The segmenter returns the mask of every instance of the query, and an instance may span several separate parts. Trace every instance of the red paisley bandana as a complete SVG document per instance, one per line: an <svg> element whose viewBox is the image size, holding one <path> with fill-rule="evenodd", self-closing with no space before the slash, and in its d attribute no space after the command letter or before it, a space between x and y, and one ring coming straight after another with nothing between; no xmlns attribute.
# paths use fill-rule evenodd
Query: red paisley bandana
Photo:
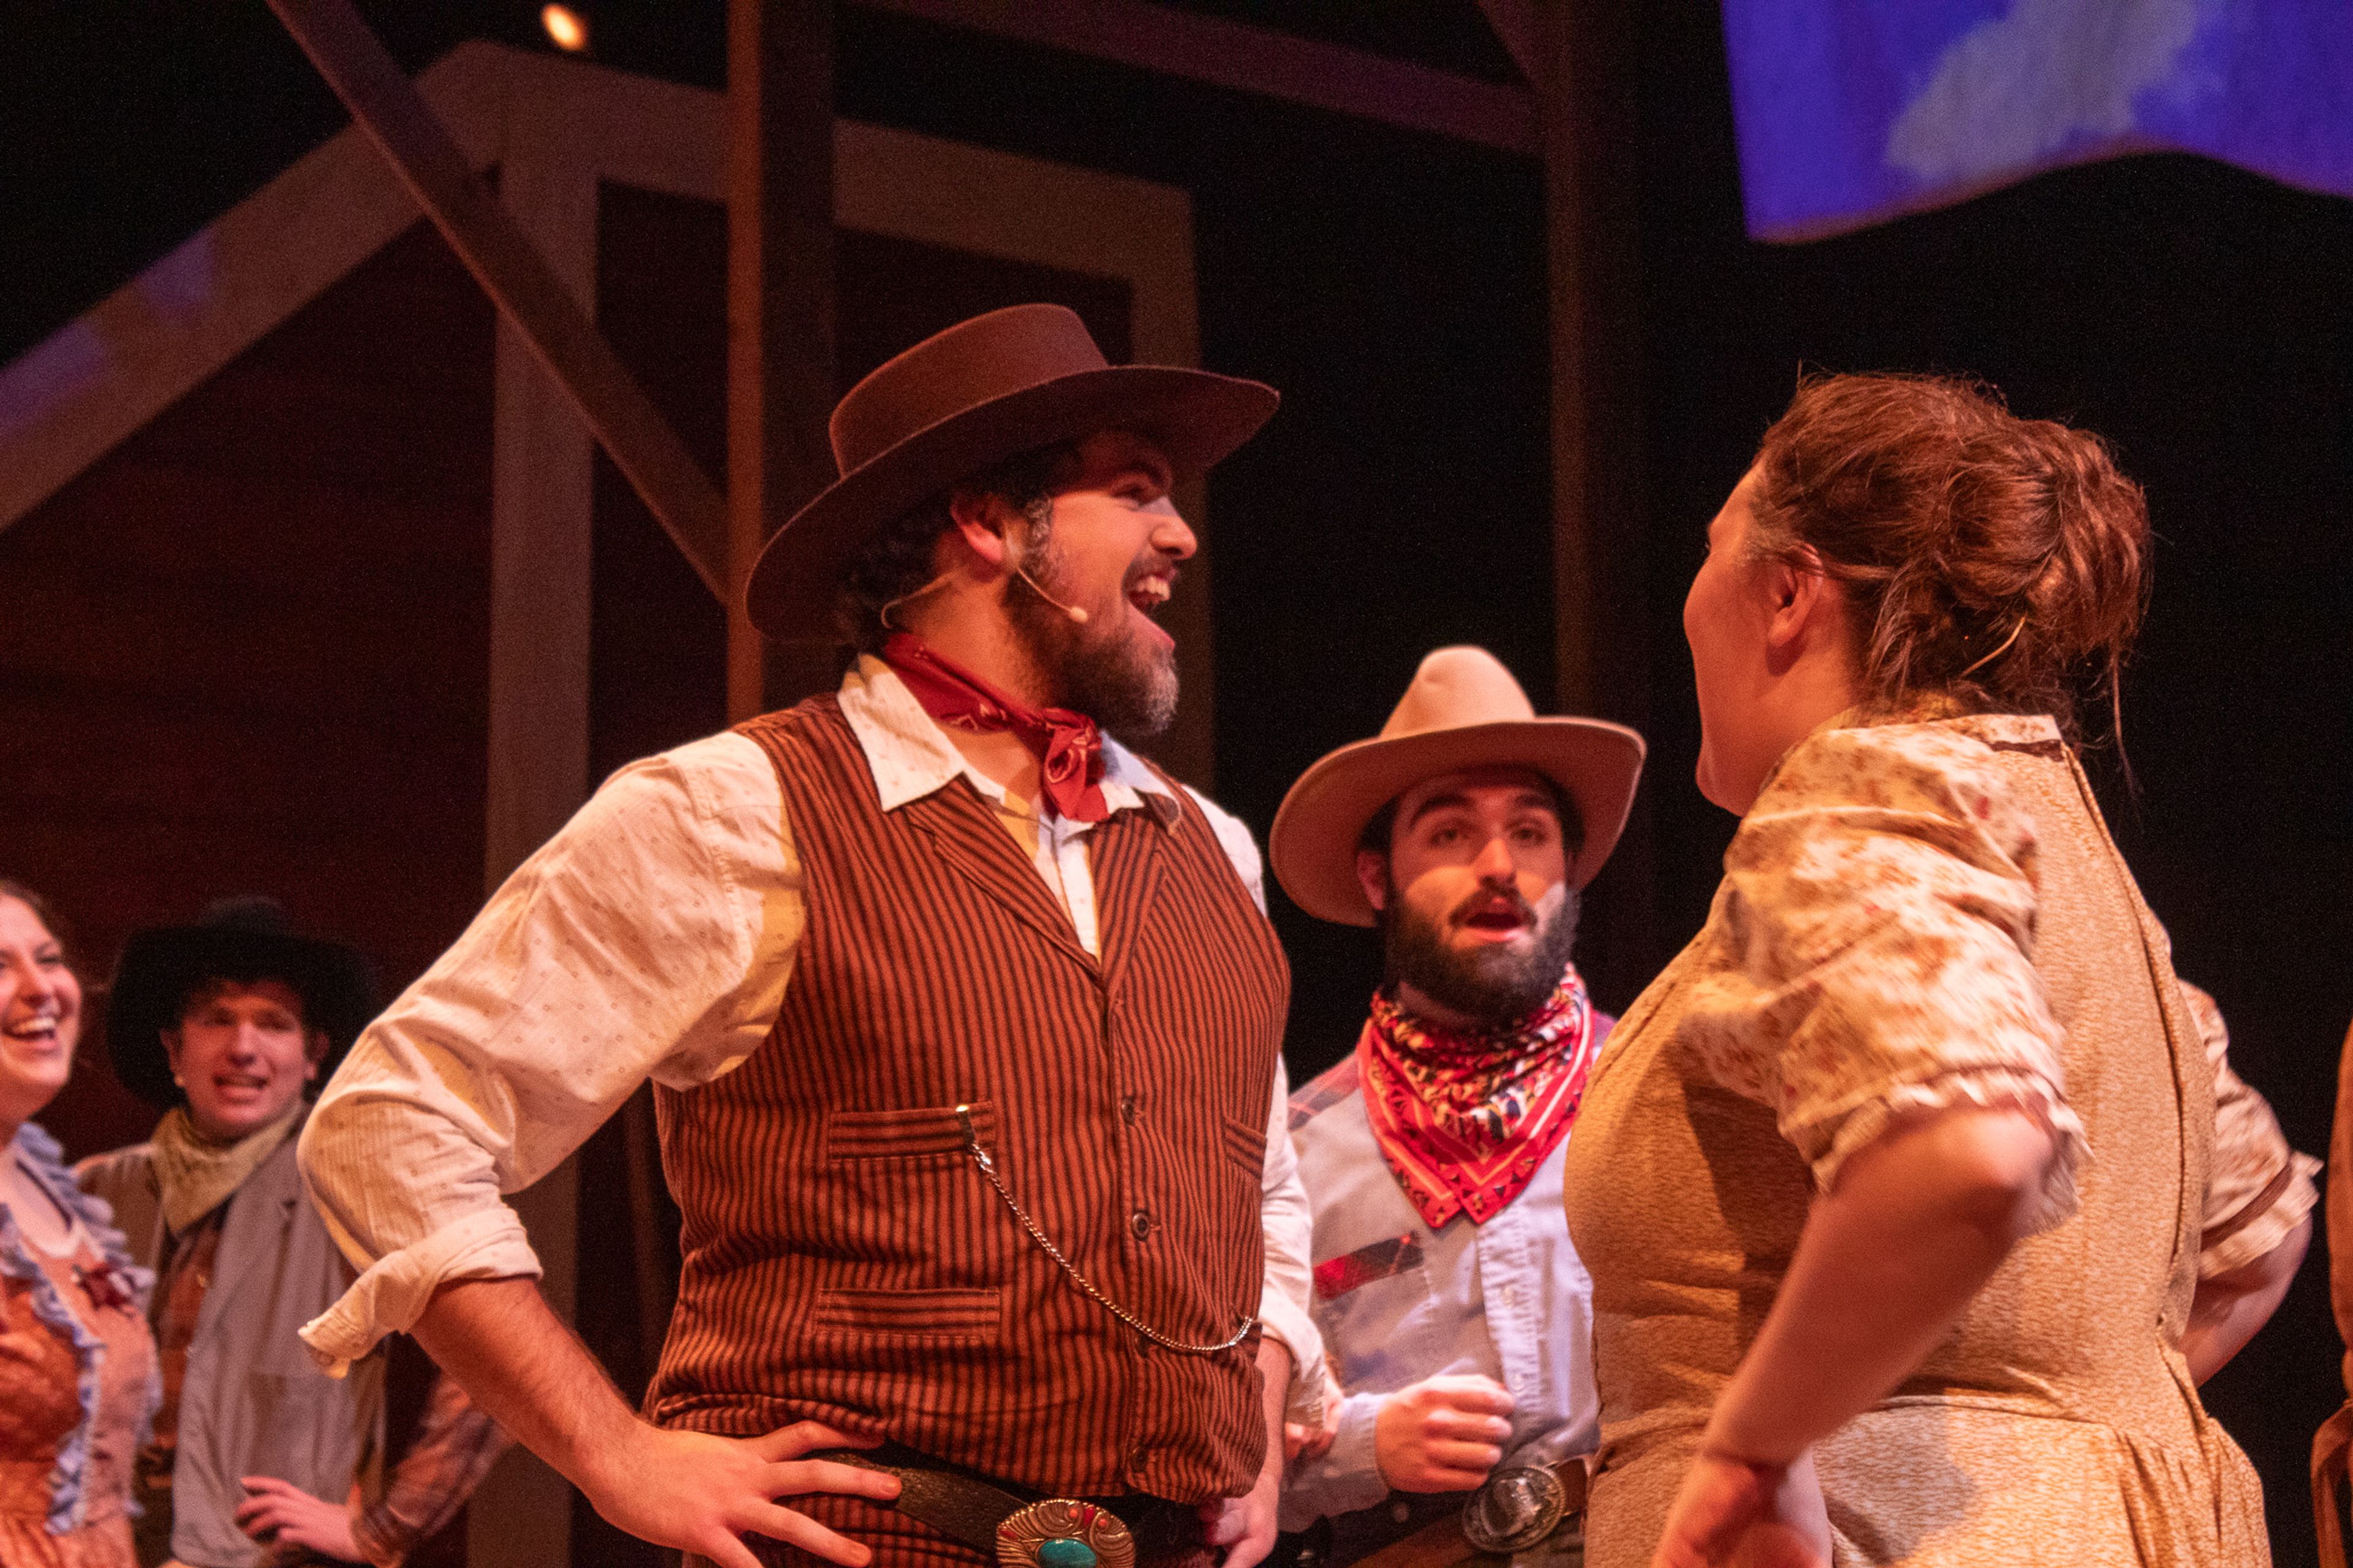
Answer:
<svg viewBox="0 0 2353 1568"><path fill-rule="evenodd" d="M1039 761L1047 805L1056 814L1080 823L1099 823L1109 815L1101 784L1105 770L1102 735L1094 720L1063 708L1035 709L943 657L913 635L902 632L890 637L880 654L934 721L975 732L1011 732Z"/></svg>
<svg viewBox="0 0 2353 1568"><path fill-rule="evenodd" d="M1460 1033L1440 1029L1406 1013L1386 995L1377 994L1357 1048L1366 1109L1379 1148L1409 1199L1434 1231L1461 1211L1481 1225L1517 1197L1574 1123L1598 1040L1582 978L1571 965L1552 995L1535 1011L1504 1031Z"/></svg>

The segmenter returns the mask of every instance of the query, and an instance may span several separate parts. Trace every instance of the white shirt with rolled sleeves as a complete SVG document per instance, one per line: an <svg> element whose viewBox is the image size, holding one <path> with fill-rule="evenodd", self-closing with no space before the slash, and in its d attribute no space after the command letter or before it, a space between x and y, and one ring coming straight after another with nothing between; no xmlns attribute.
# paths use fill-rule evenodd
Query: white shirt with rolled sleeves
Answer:
<svg viewBox="0 0 2353 1568"><path fill-rule="evenodd" d="M646 1079L685 1090L730 1072L765 1041L792 972L807 914L802 872L773 765L753 741L724 732L624 767L500 889L458 942L365 1032L322 1093L302 1133L299 1156L310 1191L337 1244L362 1273L351 1290L302 1332L322 1364L339 1370L388 1333L411 1328L438 1287L455 1280L539 1276L541 1266L504 1194L532 1184L575 1149ZM888 668L870 658L846 674L839 698L887 812L965 777L1028 850L1089 952L1098 951L1099 922L1083 824L1047 817L975 771ZM1293 1356L1293 1418L1314 1418L1324 1384L1322 1348L1307 1310L1309 1215L1288 1129L1287 1086L1279 1063L1271 1092L1261 1207L1266 1258L1261 1319ZM1162 781L1124 747L1107 741L1103 794L1112 811L1175 808ZM1261 910L1264 905L1260 853L1241 823L1189 790Z"/></svg>
<svg viewBox="0 0 2353 1568"><path fill-rule="evenodd" d="M1375 1457L1374 1422L1386 1397L1434 1374L1482 1373L1506 1387L1516 1402L1503 1466L1544 1465L1592 1451L1598 1444L1599 1399L1592 1372L1592 1284L1568 1237L1563 1198L1564 1138L1515 1200L1481 1226L1460 1213L1436 1232L1424 1223L1379 1152L1358 1087L1335 1095L1328 1077L1302 1090L1292 1130L1313 1216L1313 1256L1318 1267L1361 1255L1356 1279L1330 1279L1335 1295L1318 1293L1312 1310L1344 1394L1335 1440L1323 1456L1289 1466L1280 1520L1284 1530L1302 1531L1316 1520L1374 1507L1389 1497Z"/></svg>

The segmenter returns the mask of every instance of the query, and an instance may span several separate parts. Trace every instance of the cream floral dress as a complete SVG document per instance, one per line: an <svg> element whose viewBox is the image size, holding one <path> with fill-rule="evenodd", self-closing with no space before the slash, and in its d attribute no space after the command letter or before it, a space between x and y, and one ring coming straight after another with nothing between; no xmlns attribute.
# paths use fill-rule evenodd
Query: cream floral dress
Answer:
<svg viewBox="0 0 2353 1568"><path fill-rule="evenodd" d="M1788 753L1740 827L1705 928L1626 1014L1596 1068L1564 1173L1572 1237L1593 1278L1603 1441L1587 1539L1593 1568L1639 1568L1647 1562L1706 1419L1777 1295L1813 1194L1902 1110L1974 1104L2023 1108L2060 1136L2038 1224L1916 1374L1816 1450L1841 1568L1862 1564L2260 1564L2268 1561L2259 1482L2238 1448L2205 1414L2178 1349L2197 1278L2244 1264L2278 1243L2313 1205L2312 1163L2288 1150L2266 1105L2229 1071L2220 1015L2172 973L2168 944L2113 846L2082 772L2047 717L1977 715L1879 725L1836 720Z"/></svg>

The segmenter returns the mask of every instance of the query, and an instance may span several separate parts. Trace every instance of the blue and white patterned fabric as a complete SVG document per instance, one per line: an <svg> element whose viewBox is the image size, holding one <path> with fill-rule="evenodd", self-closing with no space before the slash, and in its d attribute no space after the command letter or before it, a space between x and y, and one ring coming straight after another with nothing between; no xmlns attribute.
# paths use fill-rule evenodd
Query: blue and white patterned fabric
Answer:
<svg viewBox="0 0 2353 1568"><path fill-rule="evenodd" d="M1765 240L1806 240L1957 201L2055 167L2148 150L2198 153L2308 189L2353 195L2353 16L2344 0L1725 0L1723 7L1749 233Z"/></svg>

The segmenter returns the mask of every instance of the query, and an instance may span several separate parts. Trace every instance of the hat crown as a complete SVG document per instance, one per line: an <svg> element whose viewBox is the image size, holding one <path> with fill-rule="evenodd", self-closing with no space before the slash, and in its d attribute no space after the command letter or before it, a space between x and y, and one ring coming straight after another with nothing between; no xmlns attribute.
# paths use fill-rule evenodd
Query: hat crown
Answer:
<svg viewBox="0 0 2353 1568"><path fill-rule="evenodd" d="M197 924L203 928L246 934L283 937L295 935L293 925L284 907L274 899L261 895L232 895L214 900L201 913Z"/></svg>
<svg viewBox="0 0 2353 1568"><path fill-rule="evenodd" d="M964 321L914 345L870 373L841 399L830 419L829 433L838 470L846 475L908 437L965 410L1061 377L1107 369L1108 362L1078 315L1061 305L1034 304L1000 309Z"/></svg>
<svg viewBox="0 0 2353 1568"><path fill-rule="evenodd" d="M1536 716L1531 701L1507 668L1487 650L1468 645L1436 648L1423 659L1410 685L1380 732L1380 739L1388 740L1479 724L1531 721Z"/></svg>

